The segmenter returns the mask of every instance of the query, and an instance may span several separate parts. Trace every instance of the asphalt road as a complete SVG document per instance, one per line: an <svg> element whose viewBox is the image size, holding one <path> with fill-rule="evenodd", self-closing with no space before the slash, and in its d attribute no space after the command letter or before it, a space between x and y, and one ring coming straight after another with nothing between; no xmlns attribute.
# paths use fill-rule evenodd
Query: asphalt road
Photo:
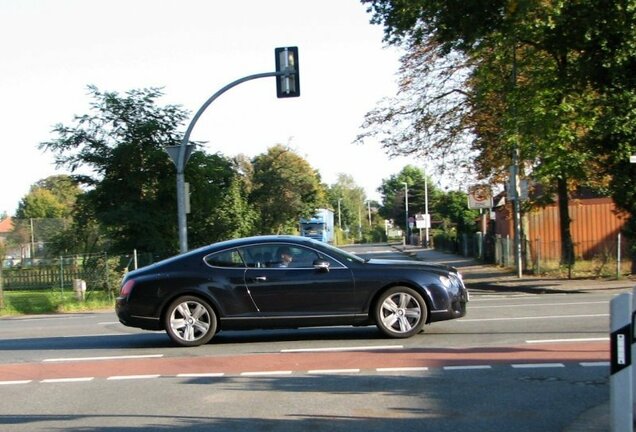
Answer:
<svg viewBox="0 0 636 432"><path fill-rule="evenodd" d="M120 326L112 312L0 319L0 423L2 431L69 430L96 431L135 430L326 430L368 431L393 429L439 431L578 431L609 400L608 371L608 302L616 292L597 293L555 294L473 294L466 318L429 325L424 333L406 340L384 339L375 328L330 328L220 333L210 344L196 348L174 348L164 333L145 332ZM393 251L381 247L363 250L376 256L397 257Z"/></svg>

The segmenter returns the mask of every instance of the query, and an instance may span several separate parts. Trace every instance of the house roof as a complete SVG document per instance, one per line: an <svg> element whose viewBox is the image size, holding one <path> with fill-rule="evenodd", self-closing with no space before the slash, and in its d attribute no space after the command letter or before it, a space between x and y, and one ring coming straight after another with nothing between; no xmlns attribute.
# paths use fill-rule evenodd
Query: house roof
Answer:
<svg viewBox="0 0 636 432"><path fill-rule="evenodd" d="M11 232L13 229L13 222L12 218L8 217L0 220L0 234L5 234Z"/></svg>

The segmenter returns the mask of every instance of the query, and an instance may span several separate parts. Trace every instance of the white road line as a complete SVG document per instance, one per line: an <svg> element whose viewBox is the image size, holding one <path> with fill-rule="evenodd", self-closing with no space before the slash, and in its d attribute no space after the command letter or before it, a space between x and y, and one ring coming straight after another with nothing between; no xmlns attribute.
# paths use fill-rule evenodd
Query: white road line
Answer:
<svg viewBox="0 0 636 432"><path fill-rule="evenodd" d="M584 367L608 367L610 366L610 362L604 361L606 362L581 362L580 365Z"/></svg>
<svg viewBox="0 0 636 432"><path fill-rule="evenodd" d="M149 355L137 355L115 356L87 357L69 358L55 358L45 359L41 362L65 362L88 361L118 360L135 359L161 358L165 355L162 354L153 354Z"/></svg>
<svg viewBox="0 0 636 432"><path fill-rule="evenodd" d="M392 367L390 368L376 368L377 373L378 372L412 372L427 371L430 369L427 367Z"/></svg>
<svg viewBox="0 0 636 432"><path fill-rule="evenodd" d="M609 317L609 314L587 314L585 315L571 315L549 316L537 316L515 317L490 318L474 319L466 319L462 318L455 321L459 323L476 322L499 321L533 320L558 319L586 318L603 317Z"/></svg>
<svg viewBox="0 0 636 432"><path fill-rule="evenodd" d="M596 302L583 302L561 303L528 303L522 304L502 305L480 306L471 306L470 310L477 309L503 308L524 307L535 306L556 307L567 306L588 305L599 304L608 305L608 301L598 301Z"/></svg>
<svg viewBox="0 0 636 432"><path fill-rule="evenodd" d="M44 379L40 381L43 383L67 383L82 382L86 382L91 381L95 378L93 377L81 377L77 378L68 378L48 379Z"/></svg>
<svg viewBox="0 0 636 432"><path fill-rule="evenodd" d="M562 363L536 363L532 364L512 364L511 367L517 369L543 368L559 368L564 367L566 366Z"/></svg>
<svg viewBox="0 0 636 432"><path fill-rule="evenodd" d="M299 371L295 372L299 374L305 373L310 375L355 374L360 373L362 369L353 368L351 369L324 369L310 370L305 372ZM567 366L563 363L527 363L523 364L509 364L514 369L531 369L554 368L563 368ZM286 370L282 371L258 371L242 372L237 375L244 377L275 376L289 376L294 374L294 371ZM430 367L388 367L386 368L376 368L375 372L382 373L421 372L428 371ZM59 378L43 379L38 382L51 384L62 383L87 382L93 381L96 377L79 377L77 378ZM480 370L489 370L494 367L491 365L454 365L440 367L445 371ZM107 377L106 380L113 381L120 381L142 379L154 379L162 377L158 374L149 374L147 375L135 375L113 376ZM224 377L226 373L184 373L165 377L188 378L201 378ZM611 362L603 361L597 362L579 362L580 367L609 367ZM13 380L9 381L0 381L0 386L28 384L33 382L33 380Z"/></svg>
<svg viewBox="0 0 636 432"><path fill-rule="evenodd" d="M151 379L158 378L161 376L157 374L158 375L136 375L116 376L112 376L107 378L107 380L125 380L146 379Z"/></svg>
<svg viewBox="0 0 636 432"><path fill-rule="evenodd" d="M492 366L488 365L467 365L465 366L446 366L442 369L447 370L451 371L456 370L479 370L492 369Z"/></svg>
<svg viewBox="0 0 636 432"><path fill-rule="evenodd" d="M65 338L79 338L98 337L102 337L123 336L127 336L132 334L130 333L105 333L107 334L101 333L103 334L92 334L70 335L65 335L60 337ZM49 336L44 336L47 337Z"/></svg>
<svg viewBox="0 0 636 432"><path fill-rule="evenodd" d="M292 353L315 352L336 352L357 351L380 350L396 350L405 348L403 345L387 345L385 346L370 346L348 347L337 347L315 348L284 349L279 351L282 353Z"/></svg>
<svg viewBox="0 0 636 432"><path fill-rule="evenodd" d="M12 385L23 384L27 384L32 382L32 380L15 380L11 381L0 381L0 385Z"/></svg>
<svg viewBox="0 0 636 432"><path fill-rule="evenodd" d="M290 375L294 372L290 371L256 371L252 372L244 372L240 373L240 376L250 377L267 376L273 376Z"/></svg>
<svg viewBox="0 0 636 432"><path fill-rule="evenodd" d="M203 378L222 377L226 375L223 373L184 373L175 375L179 378Z"/></svg>
<svg viewBox="0 0 636 432"><path fill-rule="evenodd" d="M600 337L598 338L581 338L559 339L554 339L532 340L526 340L525 342L529 344L557 343L570 342L591 342L604 341L608 341L611 339L608 337Z"/></svg>
<svg viewBox="0 0 636 432"><path fill-rule="evenodd" d="M510 301L512 297L512 299L522 299L529 298L536 299L538 295L536 294L528 294L519 293L511 295L496 294L488 295L480 295L474 300L469 303L488 303L495 302ZM467 289L473 293L475 292L469 288ZM464 276L464 282L466 282L466 278ZM561 295L554 294L555 297Z"/></svg>

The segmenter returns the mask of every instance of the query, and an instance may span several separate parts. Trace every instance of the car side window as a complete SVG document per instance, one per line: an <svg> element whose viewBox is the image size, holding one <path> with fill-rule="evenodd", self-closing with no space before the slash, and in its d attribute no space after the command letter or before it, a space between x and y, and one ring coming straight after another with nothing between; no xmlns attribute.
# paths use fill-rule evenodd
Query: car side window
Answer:
<svg viewBox="0 0 636 432"><path fill-rule="evenodd" d="M236 249L231 249L212 254L205 257L205 262L209 265L215 267L229 267L236 268L245 267L245 264L238 250Z"/></svg>
<svg viewBox="0 0 636 432"><path fill-rule="evenodd" d="M314 251L303 247L293 246L289 246L288 249L292 260L288 262L287 267L292 268L313 268L313 264L316 259L318 259L318 254Z"/></svg>
<svg viewBox="0 0 636 432"><path fill-rule="evenodd" d="M240 252L245 262L247 267L252 268L260 268L267 267L269 262L271 263L274 248L269 245L254 245L240 248Z"/></svg>
<svg viewBox="0 0 636 432"><path fill-rule="evenodd" d="M312 249L296 245L279 243L273 244L265 244L253 245L239 248L239 252L245 264L249 268L294 268L311 269L317 259L325 260L330 263L330 268L344 268L342 264L330 257L322 253Z"/></svg>
<svg viewBox="0 0 636 432"><path fill-rule="evenodd" d="M248 268L312 268L314 261L318 258L318 254L314 251L310 249L289 244L271 244L255 245L241 248L240 251Z"/></svg>

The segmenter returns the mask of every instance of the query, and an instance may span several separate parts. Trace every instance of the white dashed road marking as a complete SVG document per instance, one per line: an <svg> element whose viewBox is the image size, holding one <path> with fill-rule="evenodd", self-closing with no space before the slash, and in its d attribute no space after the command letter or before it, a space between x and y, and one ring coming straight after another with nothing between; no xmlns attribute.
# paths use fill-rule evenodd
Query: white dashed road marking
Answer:
<svg viewBox="0 0 636 432"><path fill-rule="evenodd" d="M320 369L304 371L246 371L231 375L218 372L179 374L175 375L162 375L158 374L111 376L104 379L111 381L118 381L166 378L217 378L229 376L252 377L276 376L280 377L291 376L296 376L304 374L313 375L329 375L366 373L362 369ZM0 385L22 385L32 383L46 383L53 384L90 382L96 379L95 377L80 377L76 378L58 378L42 379L38 381L26 380L0 381ZM430 367L393 367L389 368L376 368L371 370L379 374L390 373L413 373L430 371ZM527 364L510 364L509 367L519 370L536 369L563 368L567 366L563 363L531 363ZM492 370L495 366L486 364L482 365L459 365L443 366L438 368L448 372L463 371ZM610 362L578 362L578 366L587 368L594 367L610 367Z"/></svg>

